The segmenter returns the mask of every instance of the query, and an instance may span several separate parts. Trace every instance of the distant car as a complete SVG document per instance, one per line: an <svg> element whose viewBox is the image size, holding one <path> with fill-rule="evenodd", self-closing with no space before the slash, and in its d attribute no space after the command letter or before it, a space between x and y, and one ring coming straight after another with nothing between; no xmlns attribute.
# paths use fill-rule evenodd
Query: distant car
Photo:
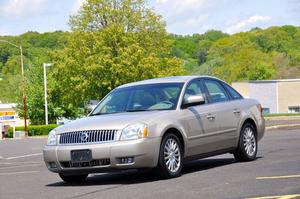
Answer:
<svg viewBox="0 0 300 199"><path fill-rule="evenodd" d="M49 133L48 141L43 151L45 163L50 171L58 173L65 182L77 182L84 181L90 173L96 173L122 169L136 169L155 168L166 178L176 177L180 175L185 160L202 158L231 152L238 161L250 161L256 159L257 149L257 142L263 137L265 128L261 105L255 99L245 99L235 90L223 81L213 77L199 76L178 76L146 80L120 86L109 93L86 118L80 119L59 127Z"/></svg>

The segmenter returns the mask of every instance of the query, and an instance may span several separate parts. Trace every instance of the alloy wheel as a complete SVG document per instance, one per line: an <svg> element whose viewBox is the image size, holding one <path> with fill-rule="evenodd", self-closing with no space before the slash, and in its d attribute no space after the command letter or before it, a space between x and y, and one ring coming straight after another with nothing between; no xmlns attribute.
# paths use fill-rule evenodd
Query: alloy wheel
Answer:
<svg viewBox="0 0 300 199"><path fill-rule="evenodd" d="M181 154L179 146L176 140L172 138L169 138L166 142L164 148L164 158L166 166L170 172L174 173L177 172L181 165Z"/></svg>
<svg viewBox="0 0 300 199"><path fill-rule="evenodd" d="M248 156L253 156L255 154L256 150L256 139L254 133L254 131L249 127L248 127L244 129L243 140L244 147L245 151L246 152Z"/></svg>

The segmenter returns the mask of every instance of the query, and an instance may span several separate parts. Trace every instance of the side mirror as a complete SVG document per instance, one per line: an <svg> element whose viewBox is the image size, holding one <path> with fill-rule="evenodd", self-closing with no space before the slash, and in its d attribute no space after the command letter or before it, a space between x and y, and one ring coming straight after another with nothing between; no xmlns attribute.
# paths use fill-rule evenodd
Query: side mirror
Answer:
<svg viewBox="0 0 300 199"><path fill-rule="evenodd" d="M186 108L192 106L200 105L205 103L205 100L203 96L201 95L193 95L191 96L190 96L185 99L184 100L182 106L184 108Z"/></svg>

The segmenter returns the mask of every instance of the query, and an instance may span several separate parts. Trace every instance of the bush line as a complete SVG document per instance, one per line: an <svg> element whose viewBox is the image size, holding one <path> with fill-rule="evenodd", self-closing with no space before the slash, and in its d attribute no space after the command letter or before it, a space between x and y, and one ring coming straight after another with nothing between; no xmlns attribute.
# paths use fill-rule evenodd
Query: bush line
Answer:
<svg viewBox="0 0 300 199"><path fill-rule="evenodd" d="M32 125L28 126L28 135L31 136L35 136L48 135L48 134L50 131L58 126L57 124L50 124L48 125ZM11 126L8 131L8 137L11 138L13 137L13 129ZM15 131L24 131L24 127L20 126L22 127L16 127Z"/></svg>

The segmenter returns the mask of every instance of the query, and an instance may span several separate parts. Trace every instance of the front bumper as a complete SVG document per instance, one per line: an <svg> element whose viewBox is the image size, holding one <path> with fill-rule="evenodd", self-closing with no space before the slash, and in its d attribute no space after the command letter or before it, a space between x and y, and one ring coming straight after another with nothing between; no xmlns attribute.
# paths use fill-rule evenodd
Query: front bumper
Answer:
<svg viewBox="0 0 300 199"><path fill-rule="evenodd" d="M158 161L161 138L147 138L129 141L118 141L110 143L91 144L73 145L44 146L43 152L44 160L49 170L53 172L62 173L74 172L79 173L95 173L110 170L120 169L143 168L152 168L156 166ZM66 168L62 163L71 161L71 151L76 150L84 150L89 149L92 153L92 160L99 160L108 159L110 164L97 166L77 167L70 167ZM130 163L120 163L119 159L125 157L134 157L134 162Z"/></svg>

